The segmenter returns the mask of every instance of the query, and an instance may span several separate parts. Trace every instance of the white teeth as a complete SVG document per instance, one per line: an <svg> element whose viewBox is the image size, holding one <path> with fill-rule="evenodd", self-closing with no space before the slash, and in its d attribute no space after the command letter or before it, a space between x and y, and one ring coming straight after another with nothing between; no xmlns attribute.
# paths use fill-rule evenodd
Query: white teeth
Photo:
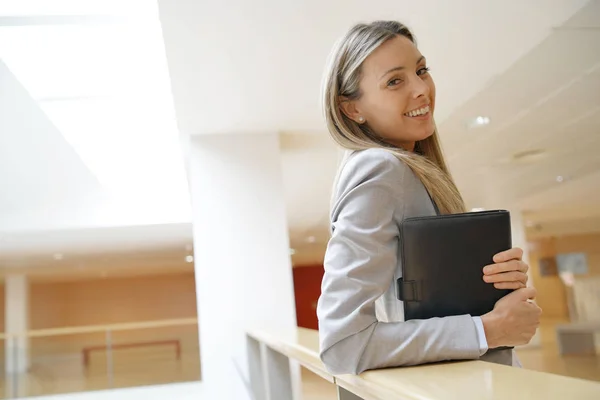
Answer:
<svg viewBox="0 0 600 400"><path fill-rule="evenodd" d="M405 113L405 115L412 117L423 115L427 114L430 110L430 108L429 106L425 106L425 107Z"/></svg>

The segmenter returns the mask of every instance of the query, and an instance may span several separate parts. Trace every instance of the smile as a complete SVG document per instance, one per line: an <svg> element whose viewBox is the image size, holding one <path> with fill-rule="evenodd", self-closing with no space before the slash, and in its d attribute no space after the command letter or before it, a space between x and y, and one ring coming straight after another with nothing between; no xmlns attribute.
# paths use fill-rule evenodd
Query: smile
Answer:
<svg viewBox="0 0 600 400"><path fill-rule="evenodd" d="M422 116L428 114L430 111L430 106L428 105L405 113L403 114L408 117L413 117Z"/></svg>

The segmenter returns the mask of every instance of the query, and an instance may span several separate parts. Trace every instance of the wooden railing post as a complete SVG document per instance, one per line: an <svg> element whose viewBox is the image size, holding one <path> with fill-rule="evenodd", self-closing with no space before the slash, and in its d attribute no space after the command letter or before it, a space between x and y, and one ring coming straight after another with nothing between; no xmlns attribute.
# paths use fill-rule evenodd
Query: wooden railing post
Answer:
<svg viewBox="0 0 600 400"><path fill-rule="evenodd" d="M269 400L294 400L293 390L291 377L290 364L288 357L272 349L268 345L264 347L265 351L265 357L267 377L267 395Z"/></svg>
<svg viewBox="0 0 600 400"><path fill-rule="evenodd" d="M351 392L350 392L345 389L341 387L337 386L337 388L338 400L363 400L363 398Z"/></svg>
<svg viewBox="0 0 600 400"><path fill-rule="evenodd" d="M261 343L247 335L246 337L250 385L253 400L266 400L266 389L265 391L266 378L263 366L261 350Z"/></svg>
<svg viewBox="0 0 600 400"><path fill-rule="evenodd" d="M114 388L114 370L112 348L112 339L111 330L107 328L106 333L106 345L107 353L106 351L107 373L107 380L108 388Z"/></svg>

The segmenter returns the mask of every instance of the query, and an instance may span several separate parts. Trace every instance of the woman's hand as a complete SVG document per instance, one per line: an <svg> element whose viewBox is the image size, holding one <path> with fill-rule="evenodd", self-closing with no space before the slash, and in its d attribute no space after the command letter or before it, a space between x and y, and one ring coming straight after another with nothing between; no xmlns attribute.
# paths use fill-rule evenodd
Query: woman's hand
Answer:
<svg viewBox="0 0 600 400"><path fill-rule="evenodd" d="M493 258L494 264L488 265L483 268L483 280L488 283L493 283L495 288L500 289L514 289L525 288L528 280L527 272L529 267L526 263L522 261L523 250L519 248L514 248L497 254Z"/></svg>
<svg viewBox="0 0 600 400"><path fill-rule="evenodd" d="M532 302L536 295L536 290L532 287L528 287L513 291L498 301L492 311L482 316L481 319L484 326L485 333L489 349L502 346L515 346L527 344L534 335L539 325L542 311L536 304Z"/></svg>

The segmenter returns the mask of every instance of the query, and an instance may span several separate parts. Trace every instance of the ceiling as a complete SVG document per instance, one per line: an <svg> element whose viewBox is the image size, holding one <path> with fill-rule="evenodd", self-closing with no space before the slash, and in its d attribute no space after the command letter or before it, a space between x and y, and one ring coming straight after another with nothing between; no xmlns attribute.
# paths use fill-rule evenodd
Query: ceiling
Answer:
<svg viewBox="0 0 600 400"><path fill-rule="evenodd" d="M470 208L506 208L524 215L529 237L600 231L600 157L600 11L600 1L555 1L550 7L546 1L469 1L437 2L432 7L415 7L412 1L380 1L366 9L362 1L244 2L240 0L221 5L198 2L178 3L159 1L169 67L180 131L192 135L269 131L281 131L283 174L294 265L320 264L328 236L328 211L330 190L340 154L325 132L318 102L322 69L332 43L352 23L380 18L400 19L415 31L422 54L427 56L437 87L436 118L451 169ZM475 116L488 116L492 123L476 129L467 126Z"/></svg>
<svg viewBox="0 0 600 400"><path fill-rule="evenodd" d="M173 249L163 249L156 251L147 250L142 253L117 254L111 253L104 255L91 254L87 255L72 255L68 258L60 260L27 259L25 270L23 266L4 267L0 268L0 283L7 274L18 273L26 273L30 282L61 282L102 279L114 279L153 275L164 275L188 273L194 273L194 263L186 261L185 251L178 248Z"/></svg>
<svg viewBox="0 0 600 400"><path fill-rule="evenodd" d="M158 0L160 15L179 129L184 134L202 134L283 131L323 133L324 127L318 101L322 74L326 59L336 39L355 22L384 18L401 20L414 30L422 53L427 57L437 83L436 120L443 121L486 86L492 78L502 73L546 38L554 27L562 24L585 4L586 0L555 0L550 7L545 0L521 1L491 0L483 2L475 0L436 1L424 7L407 0L378 0L366 6L363 0L336 0L324 2L319 0L288 1L268 0L232 0L225 2L178 2Z"/></svg>
<svg viewBox="0 0 600 400"><path fill-rule="evenodd" d="M436 118L450 166L469 207L505 208L524 213L529 237L600 231L600 6L599 0L511 1L441 0L422 8L409 1L380 0L366 8L364 1L281 1L177 2L158 0L158 6L129 0L120 2L89 2L92 6L56 6L53 10L27 7L31 1L10 2L14 8L0 9L0 86L9 87L27 116L35 115L36 129L26 130L15 112L0 114L0 185L19 188L1 193L0 202L0 263L37 265L58 252L109 254L111 246L147 259L151 266L152 248L165 242L165 251L178 260L191 238L189 203L178 135L280 132L286 205L294 266L320 263L328 236L329 192L341 154L326 135L318 103L322 70L332 43L353 23L381 18L402 20L415 31L421 51L427 56L437 87ZM31 43L34 36L40 48L51 45L40 38L49 33L47 28L34 35L23 28L16 43L9 43L6 27L39 21L30 14L54 14L42 18L46 27L69 15L125 15L126 22L93 21L91 30L67 23L74 31L53 34L60 39L86 34L87 47L78 42L83 56L73 59L64 49L54 48L64 59L51 57L52 52L32 51L23 58L20 43ZM478 114L490 117L490 125L473 129L466 123ZM17 107L0 93L0 111ZM8 115L20 133L7 136ZM514 154L532 151L534 156L516 161ZM57 75L44 74L38 66L48 64ZM92 70L88 76L77 71Z"/></svg>
<svg viewBox="0 0 600 400"><path fill-rule="evenodd" d="M132 254L169 250L175 248L190 253L193 243L191 239L192 231L191 224L186 223L166 224L137 226L76 229L69 229L41 231L14 232L0 236L0 261L3 266L10 267L24 265L33 260L51 258L56 254L70 255L85 256L83 255Z"/></svg>
<svg viewBox="0 0 600 400"><path fill-rule="evenodd" d="M193 271L193 255L192 226L188 222L178 224L169 224L78 229L69 229L42 231L14 232L0 236L0 282L6 274L24 272L34 281L62 281L114 277L124 277L188 272Z"/></svg>

